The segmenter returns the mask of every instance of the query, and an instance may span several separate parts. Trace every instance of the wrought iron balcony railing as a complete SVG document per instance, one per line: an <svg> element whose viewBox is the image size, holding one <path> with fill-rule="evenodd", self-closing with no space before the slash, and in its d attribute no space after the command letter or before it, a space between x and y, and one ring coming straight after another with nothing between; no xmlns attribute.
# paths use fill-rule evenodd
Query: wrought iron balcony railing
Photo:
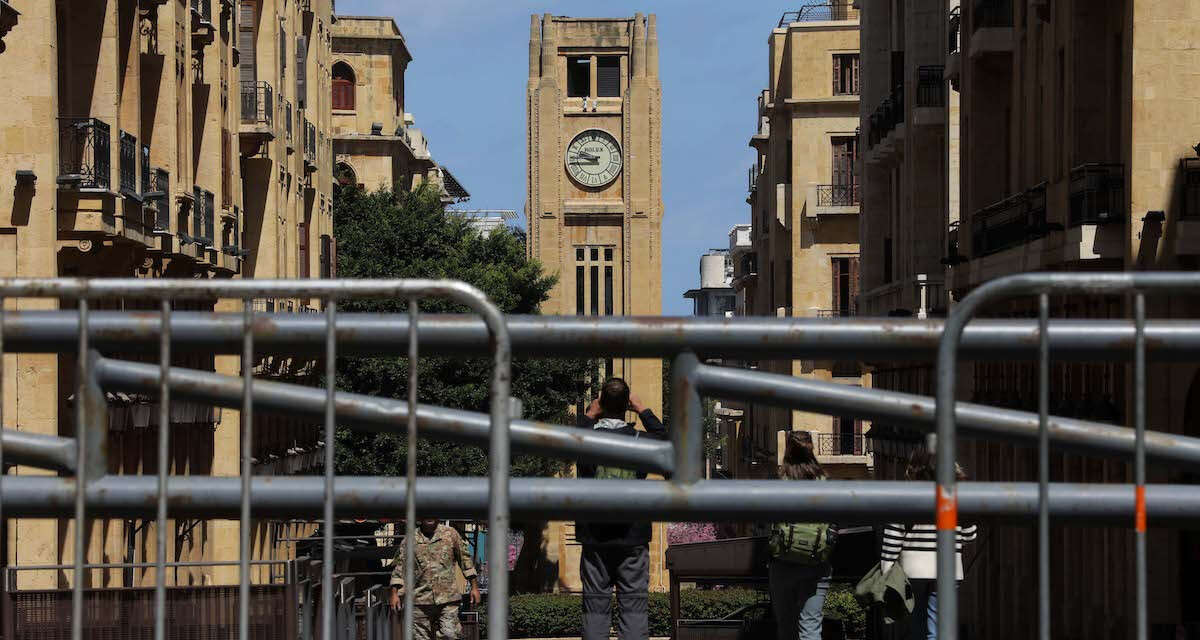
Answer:
<svg viewBox="0 0 1200 640"><path fill-rule="evenodd" d="M192 222L192 232L189 237L184 238L185 242L196 244L204 248L211 248L214 244L214 215L215 195L209 191L194 187L193 195L194 199Z"/></svg>
<svg viewBox="0 0 1200 640"><path fill-rule="evenodd" d="M1027 192L1016 194L976 212L972 218L972 256L984 256L1017 246L1045 236L1050 229L1046 219L1045 186L1041 184Z"/></svg>
<svg viewBox="0 0 1200 640"><path fill-rule="evenodd" d="M982 28L1013 28L1013 5L1012 0L973 0L972 9L972 30L976 31Z"/></svg>
<svg viewBox="0 0 1200 640"><path fill-rule="evenodd" d="M291 146L293 141L294 119L292 101L285 101L284 115L285 119L285 134L288 145Z"/></svg>
<svg viewBox="0 0 1200 640"><path fill-rule="evenodd" d="M860 205L860 195L858 183L851 184L833 184L817 185L816 190L817 199L816 207L851 207Z"/></svg>
<svg viewBox="0 0 1200 640"><path fill-rule="evenodd" d="M304 151L304 161L307 168L315 168L317 163L317 134L315 126L305 118L304 123L305 130Z"/></svg>
<svg viewBox="0 0 1200 640"><path fill-rule="evenodd" d="M916 107L942 107L946 105L945 84L943 76L944 66L939 65L918 66L918 76L916 98Z"/></svg>
<svg viewBox="0 0 1200 640"><path fill-rule="evenodd" d="M111 148L110 129L108 124L96 118L59 118L59 141L60 163L58 182L61 185L85 188L108 189L111 184Z"/></svg>
<svg viewBox="0 0 1200 640"><path fill-rule="evenodd" d="M1183 158L1180 163L1184 191L1183 196L1183 206L1179 216L1183 219L1200 219L1200 158Z"/></svg>
<svg viewBox="0 0 1200 640"><path fill-rule="evenodd" d="M197 17L201 23L211 24L212 20L212 4L211 0L191 0L190 7L193 15Z"/></svg>
<svg viewBox="0 0 1200 640"><path fill-rule="evenodd" d="M155 213L152 223L154 233L169 232L170 226L169 173L160 167L149 173L149 180L142 194L146 206Z"/></svg>
<svg viewBox="0 0 1200 640"><path fill-rule="evenodd" d="M119 131L119 191L125 195L136 196L138 192L137 170L138 146L136 137L124 131Z"/></svg>
<svg viewBox="0 0 1200 640"><path fill-rule="evenodd" d="M784 12L776 27L782 27L795 22L833 21L847 20L857 17L857 12L854 8L852 0L830 0L823 2L811 2L797 10Z"/></svg>
<svg viewBox="0 0 1200 640"><path fill-rule="evenodd" d="M262 125L270 128L273 124L274 96L272 86L264 81L242 81L241 88L241 120L242 124Z"/></svg>
<svg viewBox="0 0 1200 640"><path fill-rule="evenodd" d="M961 6L956 6L950 11L948 19L948 53L952 54L960 52L961 21Z"/></svg>
<svg viewBox="0 0 1200 640"><path fill-rule="evenodd" d="M815 318L824 318L853 317L857 315L856 310L853 306L837 309L823 309L817 310Z"/></svg>
<svg viewBox="0 0 1200 640"><path fill-rule="evenodd" d="M1089 163L1073 168L1070 175L1070 210L1069 225L1073 227L1083 224L1104 224L1124 222L1127 216L1124 195L1124 164L1113 164Z"/></svg>
<svg viewBox="0 0 1200 640"><path fill-rule="evenodd" d="M867 455L871 453L871 441L862 434L850 433L817 434L817 455Z"/></svg>

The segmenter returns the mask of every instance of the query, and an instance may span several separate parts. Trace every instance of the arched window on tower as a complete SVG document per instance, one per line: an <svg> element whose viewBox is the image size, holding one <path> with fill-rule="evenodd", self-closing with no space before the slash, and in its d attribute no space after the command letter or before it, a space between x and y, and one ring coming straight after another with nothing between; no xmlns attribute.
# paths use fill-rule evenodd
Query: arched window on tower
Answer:
<svg viewBox="0 0 1200 640"><path fill-rule="evenodd" d="M337 62L332 69L332 109L337 110L355 110L355 75L349 65L343 62Z"/></svg>

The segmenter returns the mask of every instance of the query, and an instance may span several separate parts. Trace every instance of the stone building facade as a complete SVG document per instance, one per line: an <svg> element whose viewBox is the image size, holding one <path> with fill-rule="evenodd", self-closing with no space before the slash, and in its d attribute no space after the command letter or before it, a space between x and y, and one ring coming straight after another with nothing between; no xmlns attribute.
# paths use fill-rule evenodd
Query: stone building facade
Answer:
<svg viewBox="0 0 1200 640"><path fill-rule="evenodd" d="M859 41L859 12L847 1L805 6L799 11L786 13L768 36L768 88L759 93L756 129L750 140L756 159L749 172L752 250L735 261L734 285L746 315L789 317L849 317L855 315L858 286L860 192L858 179ZM746 409L745 422L750 440L741 449L756 477L771 476L783 452L780 443L788 430L812 431L820 459L834 477L865 477L872 461L863 434L866 424L849 417L834 417L751 404ZM857 363L800 360L747 363L761 370L856 385L868 383Z"/></svg>
<svg viewBox="0 0 1200 640"><path fill-rule="evenodd" d="M399 29L391 17L339 16L333 28L332 103L333 148L337 180L371 189L382 187L408 190L427 180L435 181L447 202L463 202L470 196L447 170L434 162L425 136L414 124L413 115L405 111L405 71L413 58Z"/></svg>
<svg viewBox="0 0 1200 640"><path fill-rule="evenodd" d="M332 238L330 103L331 0L240 0L90 1L23 2L0 55L0 84L13 89L0 96L0 266L2 277L299 278L331 275L335 245ZM4 428L58 435L72 435L73 356L4 355ZM180 404L172 428L174 474L238 474L239 412ZM155 473L158 412L150 399L130 398L128 405L110 410L110 456L121 473ZM13 566L72 562L72 522L47 520L13 520L6 523L4 565ZM311 464L317 441L316 426L288 420L265 421L256 431L257 473L293 472ZM171 521L169 558L180 560L225 560L237 558L237 522ZM140 562L154 559L154 524L131 520L97 522L90 539L89 558ZM236 568L190 567L174 572L168 580L183 583L225 583L236 579ZM184 366L233 374L239 370L238 358L181 354ZM270 542L284 532L270 523L256 523L256 558L276 558L287 551ZM153 576L141 569L95 573L100 585L135 586ZM56 587L65 579L53 572L19 572L19 587ZM102 310L156 308L140 300L102 300L91 305ZM53 309L59 303L47 300L8 300L7 309ZM260 301L261 308L302 310L310 300ZM241 305L220 301L216 310L233 311ZM32 475L36 470L20 467L11 473Z"/></svg>
<svg viewBox="0 0 1200 640"><path fill-rule="evenodd" d="M1200 219L1200 164L1193 146L1200 137L1200 79L1192 72L1200 39L1200 5L1187 0L1147 3L1136 0L977 0L958 4L941 0L863 0L863 34L877 48L864 52L862 128L864 143L863 305L879 313L936 315L981 284L1008 274L1036 271L1196 269L1200 251L1195 220ZM1065 528L1052 525L1053 638L1126 638L1135 636L1132 529ZM984 553L963 586L962 617L973 639L1027 637L1037 615L1034 529L992 526L986 544L1005 553ZM1149 637L1183 637L1200 626L1195 581L1200 540L1192 533L1150 528ZM1122 362L1051 362L1051 414L1132 425L1132 370ZM1154 430L1200 436L1200 378L1194 363L1153 364L1148 368L1147 426ZM960 368L960 399L1036 412L1036 362L963 362ZM960 459L974 479L997 481L1036 479L1036 451L1002 443L962 442ZM1051 480L1067 482L1131 482L1132 469L1125 461L1051 453ZM1124 297L1064 296L1051 298L1051 317L1127 319L1133 307ZM881 477L899 477L903 459L920 440L904 430L875 425L877 471ZM876 386L932 395L932 368L891 365L893 371L873 373ZM1194 318L1198 310L1194 300L1148 298L1148 318ZM1035 299L988 306L985 316L1036 318ZM1197 474L1151 468L1149 482L1197 482ZM928 275L927 304L920 303L916 275ZM941 65L944 83L930 69Z"/></svg>
<svg viewBox="0 0 1200 640"><path fill-rule="evenodd" d="M570 315L660 315L662 238L661 85L659 78L656 16L638 14L630 18L574 18L548 15L531 17L527 95L528 134L526 219L529 236L528 253L559 279L542 313ZM661 416L662 361L623 358L604 362L602 376L623 376L643 400ZM578 546L574 541L572 524L552 524L550 557L558 562L561 588L578 590ZM669 585L662 565L664 536L659 525L651 555L651 587L662 591Z"/></svg>

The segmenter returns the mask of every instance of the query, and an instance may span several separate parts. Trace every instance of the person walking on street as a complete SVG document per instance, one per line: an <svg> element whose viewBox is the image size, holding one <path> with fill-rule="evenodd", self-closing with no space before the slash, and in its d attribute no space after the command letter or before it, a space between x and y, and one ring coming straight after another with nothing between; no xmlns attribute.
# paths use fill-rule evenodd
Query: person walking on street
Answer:
<svg viewBox="0 0 1200 640"><path fill-rule="evenodd" d="M907 640L937 640L937 602L936 581L937 575L936 548L937 529L933 523L909 524L893 523L885 526L881 551L880 569L885 574L898 561L912 588L915 602L909 621ZM933 447L913 451L904 474L909 481L935 482L935 460ZM977 539L977 526L960 526L956 530L956 580L961 582L964 577L962 558L962 546ZM960 482L967 476L956 463L956 474Z"/></svg>
<svg viewBox="0 0 1200 640"><path fill-rule="evenodd" d="M772 558L769 565L769 590L774 613L778 640L820 640L822 636L823 608L830 584L831 570L830 560L836 540L836 528L828 523L776 523L771 528L769 543ZM783 464L779 467L779 477L784 480L825 480L826 475L816 458L810 433L806 431L794 431L787 434Z"/></svg>
<svg viewBox="0 0 1200 640"><path fill-rule="evenodd" d="M414 602L412 639L417 640L457 640L463 636L459 618L459 605L463 597L454 570L457 564L470 586L470 603L476 607L481 601L477 580L477 573L466 543L456 530L433 519L422 519L415 531L414 546ZM390 603L394 611L401 611L405 586L405 545L401 543L395 556L390 582L391 588Z"/></svg>
<svg viewBox="0 0 1200 640"><path fill-rule="evenodd" d="M583 640L608 640L611 624L611 605L614 587L619 610L617 627L619 640L646 640L649 634L648 607L650 522L598 523L576 522L576 537L582 544L580 571L583 589ZM598 396L579 419L582 427L613 432L636 438L644 436L660 439L666 438L667 430L657 416L634 395L625 381L619 378L612 378L604 383ZM580 478L622 479L645 479L645 474L613 467L580 464L577 468ZM625 415L630 410L636 413L646 432L637 431L634 423L626 422Z"/></svg>

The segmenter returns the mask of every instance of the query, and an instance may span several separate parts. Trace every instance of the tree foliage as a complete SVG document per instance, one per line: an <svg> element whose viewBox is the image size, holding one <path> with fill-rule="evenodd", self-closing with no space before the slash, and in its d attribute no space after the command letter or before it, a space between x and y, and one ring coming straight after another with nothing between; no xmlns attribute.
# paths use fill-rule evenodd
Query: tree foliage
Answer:
<svg viewBox="0 0 1200 640"><path fill-rule="evenodd" d="M523 231L508 229L481 236L461 217L447 214L435 190L423 187L410 192L383 190L368 192L352 187L339 188L334 199L334 229L338 242L338 275L345 278L444 278L464 281L484 291L504 314L536 314L556 282L554 276L545 274L539 262L527 258ZM588 361L551 359L513 360L513 396L522 400L525 418L569 425L568 407L575 406L588 394ZM421 403L487 412L491 359L431 356L418 359L418 396ZM337 473L355 475L404 475L406 447L403 436L366 434L340 429L337 436ZM381 356L339 358L338 385L345 391L406 399L409 367L407 357ZM437 476L486 475L487 459L485 448L421 439L418 445L418 475ZM564 469L563 462L520 455L513 460L513 475L551 475ZM352 312L406 312L407 300L369 300L343 303L341 309ZM420 313L464 313L469 310L443 300L421 300Z"/></svg>

